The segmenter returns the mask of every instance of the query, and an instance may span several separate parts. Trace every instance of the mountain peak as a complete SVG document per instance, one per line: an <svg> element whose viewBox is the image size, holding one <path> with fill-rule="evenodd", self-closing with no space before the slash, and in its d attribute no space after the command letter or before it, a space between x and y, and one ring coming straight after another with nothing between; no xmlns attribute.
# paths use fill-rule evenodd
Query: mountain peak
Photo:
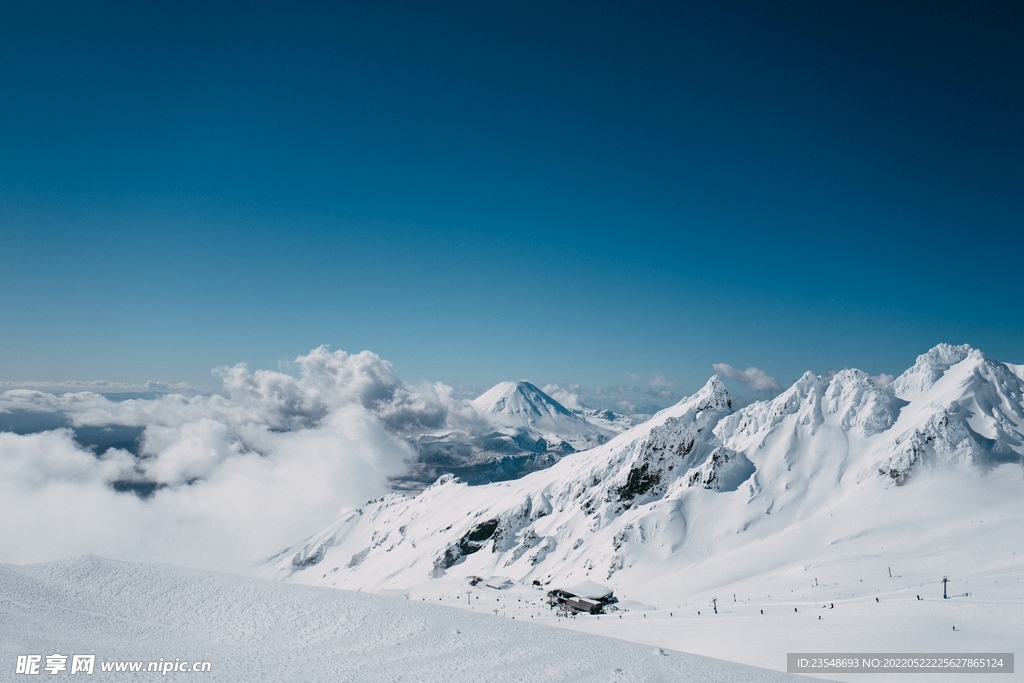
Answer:
<svg viewBox="0 0 1024 683"><path fill-rule="evenodd" d="M729 411L732 407L732 400L727 388L717 374L711 376L705 384L693 395L683 399L676 405L666 410L678 412L680 407L684 407L688 411L697 412L707 410L716 412Z"/></svg>
<svg viewBox="0 0 1024 683"><path fill-rule="evenodd" d="M976 356L979 360L983 358L983 354L967 344L955 345L940 343L924 354L917 357L915 365L904 372L891 384L896 396L902 399L908 400L923 393L932 387L945 373L950 368L971 356Z"/></svg>
<svg viewBox="0 0 1024 683"><path fill-rule="evenodd" d="M552 416L576 417L570 411L530 382L525 380L505 381L499 383L471 402L480 412L529 420L533 418Z"/></svg>
<svg viewBox="0 0 1024 683"><path fill-rule="evenodd" d="M503 427L521 431L525 429L552 443L563 441L576 450L593 447L605 441L617 432L594 423L571 411L529 381L522 380L501 382L472 401L473 406L489 420Z"/></svg>

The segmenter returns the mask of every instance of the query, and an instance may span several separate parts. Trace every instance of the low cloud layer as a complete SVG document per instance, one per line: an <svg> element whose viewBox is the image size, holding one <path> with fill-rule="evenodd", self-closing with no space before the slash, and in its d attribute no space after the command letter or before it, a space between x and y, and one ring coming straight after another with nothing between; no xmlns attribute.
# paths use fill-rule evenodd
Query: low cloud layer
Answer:
<svg viewBox="0 0 1024 683"><path fill-rule="evenodd" d="M557 401L562 405L571 410L582 410L586 407L585 402L581 394L581 389L580 385L571 383L564 387L556 384L548 384L543 387L542 390Z"/></svg>
<svg viewBox="0 0 1024 683"><path fill-rule="evenodd" d="M250 369L242 364L216 371L223 383L223 395L187 395L179 393L117 401L88 390L62 394L21 388L0 392L0 419L48 419L61 428L26 433L0 432L0 562L36 562L90 552L116 558L170 562L236 572L331 523L340 509L388 491L388 477L401 474L415 455L401 435L445 426L472 429L482 418L444 385L407 386L393 374L390 364L369 352L354 354L320 348L295 360L296 374ZM141 438L127 446L87 449L74 436L86 430L99 434L132 428Z"/></svg>
<svg viewBox="0 0 1024 683"><path fill-rule="evenodd" d="M102 382L44 385L23 383L0 385L0 562L28 563L90 553L121 559L164 562L238 572L333 523L341 509L389 492L389 478L407 476L417 455L410 444L426 432L464 433L470 441L492 434L496 426L455 390L442 384L407 385L394 375L391 365L369 351L352 354L320 347L290 363L287 371L253 370L242 364L215 370L222 385L218 393L201 393L192 387L160 385L133 386ZM574 384L544 386L545 391L571 409L609 408L621 413L646 415L679 400L662 377L645 386L610 386L589 391Z"/></svg>
<svg viewBox="0 0 1024 683"><path fill-rule="evenodd" d="M186 393L198 393L197 388L185 383L171 384L163 382L150 381L143 384L132 384L97 380L90 381L45 382L25 381L20 382L0 381L0 391L19 389L37 390L54 393L83 392L94 392L102 394L142 394L172 391Z"/></svg>
<svg viewBox="0 0 1024 683"><path fill-rule="evenodd" d="M723 377L738 381L751 390L760 391L781 391L781 385L779 381L762 370L752 366L743 371L725 363L714 363L713 367L714 371Z"/></svg>
<svg viewBox="0 0 1024 683"><path fill-rule="evenodd" d="M566 407L575 410L611 410L620 414L644 416L652 414L679 401L682 397L671 389L672 384L659 375L655 375L653 380L646 387L625 384L591 387L586 387L573 383L563 385L555 384L548 384L543 387L543 391ZM637 376L626 374L632 378Z"/></svg>

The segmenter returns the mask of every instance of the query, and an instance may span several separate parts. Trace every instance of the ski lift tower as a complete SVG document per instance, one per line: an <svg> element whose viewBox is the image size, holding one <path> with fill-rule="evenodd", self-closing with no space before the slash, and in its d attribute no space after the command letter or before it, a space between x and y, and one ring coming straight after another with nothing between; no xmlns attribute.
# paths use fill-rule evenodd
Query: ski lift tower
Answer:
<svg viewBox="0 0 1024 683"><path fill-rule="evenodd" d="M948 576L944 576L942 580L943 584L943 599L948 599L947 590Z"/></svg>

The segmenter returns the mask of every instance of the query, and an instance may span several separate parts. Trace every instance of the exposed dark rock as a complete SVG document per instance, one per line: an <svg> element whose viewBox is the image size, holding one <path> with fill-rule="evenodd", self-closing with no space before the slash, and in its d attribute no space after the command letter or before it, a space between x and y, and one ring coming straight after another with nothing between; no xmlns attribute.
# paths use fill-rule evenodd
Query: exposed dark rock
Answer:
<svg viewBox="0 0 1024 683"><path fill-rule="evenodd" d="M311 554L303 554L302 550L296 553L292 560L292 566L298 569L302 569L317 564L323 560L326 548L324 544L320 544Z"/></svg>
<svg viewBox="0 0 1024 683"><path fill-rule="evenodd" d="M616 488L616 494L620 500L629 501L648 493L661 483L661 472L649 467L648 463L643 463L630 469L625 484Z"/></svg>
<svg viewBox="0 0 1024 683"><path fill-rule="evenodd" d="M448 546L443 554L434 561L434 576L439 576L447 569L454 565L462 557L479 551L494 536L499 524L499 519L491 519L474 526L461 537L457 542Z"/></svg>

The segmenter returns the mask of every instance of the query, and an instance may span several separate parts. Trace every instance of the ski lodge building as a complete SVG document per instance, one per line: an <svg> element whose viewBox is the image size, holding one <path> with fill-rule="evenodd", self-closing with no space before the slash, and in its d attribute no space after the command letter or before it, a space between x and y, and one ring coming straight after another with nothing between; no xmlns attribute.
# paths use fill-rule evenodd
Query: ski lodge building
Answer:
<svg viewBox="0 0 1024 683"><path fill-rule="evenodd" d="M556 588L548 593L548 600L549 604L575 613L580 612L595 614L602 612L605 606L615 601L612 589L588 580L580 584L563 588Z"/></svg>

